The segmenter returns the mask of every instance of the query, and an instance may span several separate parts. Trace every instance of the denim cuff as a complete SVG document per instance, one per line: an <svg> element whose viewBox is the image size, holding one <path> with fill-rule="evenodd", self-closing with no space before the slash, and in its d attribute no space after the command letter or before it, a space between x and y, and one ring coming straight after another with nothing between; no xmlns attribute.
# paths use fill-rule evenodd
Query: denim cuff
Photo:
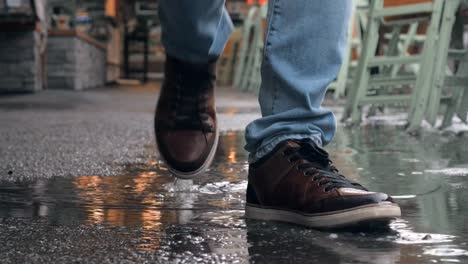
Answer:
<svg viewBox="0 0 468 264"><path fill-rule="evenodd" d="M253 163L257 161L269 153L280 143L286 140L291 139L298 139L298 140L302 139L309 138L315 142L318 146L322 147L322 142L320 134L292 134L290 135L282 135L263 142L262 142L261 146L257 149L255 153L250 153L249 158L249 164Z"/></svg>

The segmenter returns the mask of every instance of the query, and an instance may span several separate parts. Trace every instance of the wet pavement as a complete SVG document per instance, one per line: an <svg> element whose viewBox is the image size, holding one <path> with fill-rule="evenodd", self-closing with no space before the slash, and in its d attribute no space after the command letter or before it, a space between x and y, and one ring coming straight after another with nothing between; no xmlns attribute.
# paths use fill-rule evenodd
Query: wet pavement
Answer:
<svg viewBox="0 0 468 264"><path fill-rule="evenodd" d="M243 211L248 167L242 132L223 132L213 168L197 180L191 181L174 180L157 158L143 163L126 164L124 170L113 176L48 177L16 182L4 181L0 184L0 254L2 263L47 263L51 262L104 263L219 263L417 263L468 263L468 151L467 136L424 132L416 137L405 134L400 128L392 126L367 126L353 129L340 127L335 142L327 147L342 172L374 190L387 192L394 196L402 207L403 216L384 230L347 230L323 232L287 224L245 220Z"/></svg>
<svg viewBox="0 0 468 264"><path fill-rule="evenodd" d="M130 164L146 163L157 159L154 143L153 120L159 85L155 82L144 86L116 87L93 89L79 92L75 91L48 90L40 93L11 96L0 96L0 179L30 181L57 176L75 177L81 175L119 175ZM247 123L259 116L258 103L255 95L236 93L226 89L217 89L217 100L220 125L224 131L243 129Z"/></svg>

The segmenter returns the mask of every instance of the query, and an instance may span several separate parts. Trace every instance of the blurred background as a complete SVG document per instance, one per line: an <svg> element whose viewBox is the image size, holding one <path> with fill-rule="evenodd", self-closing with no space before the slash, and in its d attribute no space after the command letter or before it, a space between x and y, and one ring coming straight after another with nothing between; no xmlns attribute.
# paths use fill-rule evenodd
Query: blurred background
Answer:
<svg viewBox="0 0 468 264"><path fill-rule="evenodd" d="M381 114L402 113L408 124L408 131L415 132L425 120L432 126L445 128L451 126L454 120L468 123L468 94L463 87L468 87L468 53L466 48L467 0L446 0L353 0L353 13L348 32L348 46L342 68L335 80L329 87L330 101L343 107L343 120L357 125L363 118ZM0 0L0 93L16 93L35 92L47 89L80 90L117 84L138 85L151 80L162 80L163 74L164 50L160 41L161 29L158 17L158 0ZM253 94L259 91L263 42L266 26L267 0L226 0L225 5L232 18L235 28L218 62L217 81L218 85Z"/></svg>
<svg viewBox="0 0 468 264"><path fill-rule="evenodd" d="M101 86L105 84L119 82L123 79L131 79L145 82L149 79L162 78L164 51L160 41L160 25L158 17L158 0L0 0L0 92L30 92L48 89L71 89L78 90ZM242 24L253 1L239 0L227 0L226 5L237 27Z"/></svg>

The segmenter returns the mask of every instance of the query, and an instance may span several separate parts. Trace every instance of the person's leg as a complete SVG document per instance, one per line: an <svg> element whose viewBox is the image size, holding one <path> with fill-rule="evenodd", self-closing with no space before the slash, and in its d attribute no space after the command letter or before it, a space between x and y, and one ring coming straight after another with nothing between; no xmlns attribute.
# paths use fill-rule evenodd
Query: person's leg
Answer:
<svg viewBox="0 0 468 264"><path fill-rule="evenodd" d="M162 0L160 3L160 17L162 28L162 41L167 54L178 59L195 63L205 63L218 57L222 52L232 30L233 26L229 16L224 6L225 0Z"/></svg>
<svg viewBox="0 0 468 264"><path fill-rule="evenodd" d="M224 7L224 0L161 0L160 5L160 14L162 29L162 41L166 51L165 76L155 115L155 127L156 139L160 154L173 174L181 178L192 178L206 170L211 164L218 144L218 129L214 99L214 92L216 69L216 60L223 50L232 29L232 24L227 12Z"/></svg>
<svg viewBox="0 0 468 264"><path fill-rule="evenodd" d="M246 130L247 150L251 153L248 179L246 213L247 218L266 220L285 221L317 228L343 227L368 222L385 222L401 215L400 209L387 194L369 191L359 184L351 181L339 173L333 165L328 154L321 146L330 142L335 134L336 125L333 113L321 107L327 87L337 76L342 63L352 2L348 0L270 0L267 32L262 69L262 84L260 94L260 103L263 117L251 123Z"/></svg>
<svg viewBox="0 0 468 264"><path fill-rule="evenodd" d="M276 144L288 138L311 138L319 145L326 145L335 135L336 124L335 118L332 112L321 107L327 87L337 76L341 66L347 42L348 21L350 17L352 1L335 0L319 1L301 0L303 1L270 0L269 7L267 32L262 70L262 82L259 99L263 117L249 124L246 130L246 149L252 154L250 158L255 160L272 150Z"/></svg>

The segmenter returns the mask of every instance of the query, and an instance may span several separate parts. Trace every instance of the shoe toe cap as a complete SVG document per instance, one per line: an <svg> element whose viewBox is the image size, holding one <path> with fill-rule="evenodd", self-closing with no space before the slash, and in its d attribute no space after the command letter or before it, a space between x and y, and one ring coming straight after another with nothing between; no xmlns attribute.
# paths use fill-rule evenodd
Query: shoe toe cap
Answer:
<svg viewBox="0 0 468 264"><path fill-rule="evenodd" d="M208 157L212 147L213 147L213 141L206 137L204 133L197 131L179 131L175 132L167 133L158 136L158 143L161 154L168 164L169 166L178 171L189 172L199 169L205 162Z"/></svg>
<svg viewBox="0 0 468 264"><path fill-rule="evenodd" d="M364 192L351 194L349 192L341 193L340 196L335 197L322 200L320 204L320 211L325 212L345 210L357 207L388 202L393 204L393 199L387 194L379 192L370 192L362 191Z"/></svg>

